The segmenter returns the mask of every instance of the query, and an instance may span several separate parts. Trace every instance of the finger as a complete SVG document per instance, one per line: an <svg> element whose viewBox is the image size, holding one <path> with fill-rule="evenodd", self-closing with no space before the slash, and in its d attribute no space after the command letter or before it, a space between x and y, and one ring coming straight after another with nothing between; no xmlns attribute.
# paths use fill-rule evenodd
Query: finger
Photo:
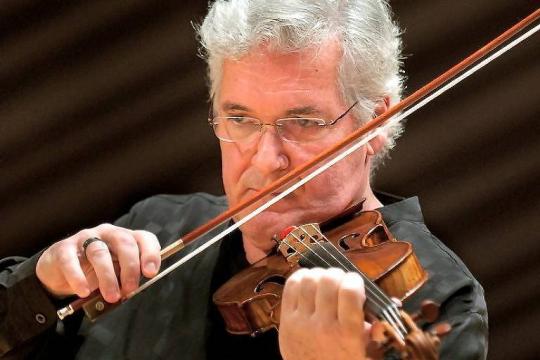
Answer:
<svg viewBox="0 0 540 360"><path fill-rule="evenodd" d="M155 276L158 272L161 265L161 257L160 253L161 247L157 238L155 235L147 231L138 230L132 232L133 235L139 247L140 255L140 260L142 271L145 276L149 278Z"/></svg>
<svg viewBox="0 0 540 360"><path fill-rule="evenodd" d="M100 291L106 301L112 303L117 302L120 298L120 291L110 252L105 242L101 241L95 241L87 246L85 253L88 260L91 264L98 280Z"/></svg>
<svg viewBox="0 0 540 360"><path fill-rule="evenodd" d="M334 268L325 270L321 276L315 301L315 308L317 313L323 320L328 321L337 320L337 311L339 286L345 274L341 269Z"/></svg>
<svg viewBox="0 0 540 360"><path fill-rule="evenodd" d="M287 280L283 291L282 298L281 308L282 314L292 312L297 310L298 306L298 301L300 285L300 281L302 277L302 273L303 269L300 269L292 274Z"/></svg>
<svg viewBox="0 0 540 360"><path fill-rule="evenodd" d="M371 338L371 331L372 325L368 322L364 321L364 329L363 338L364 344L368 344Z"/></svg>
<svg viewBox="0 0 540 360"><path fill-rule="evenodd" d="M56 257L62 274L65 280L70 287L73 293L80 297L87 297L91 292L89 284L81 266L78 255L79 251L76 246L70 245L72 246L65 246L58 248Z"/></svg>
<svg viewBox="0 0 540 360"><path fill-rule="evenodd" d="M300 282L299 296L298 301L298 310L303 313L307 315L312 315L315 311L315 300L317 292L318 285L318 281L322 273L323 269L317 268L306 270L302 275Z"/></svg>
<svg viewBox="0 0 540 360"><path fill-rule="evenodd" d="M116 227L105 234L107 240L110 248L117 257L120 269L120 280L123 294L126 295L138 288L140 279L140 256L138 244L130 230L129 230Z"/></svg>
<svg viewBox="0 0 540 360"><path fill-rule="evenodd" d="M359 274L350 272L345 274L339 288L338 313L338 318L339 322L354 331L362 328L364 321L364 317L363 306L365 301L364 282Z"/></svg>

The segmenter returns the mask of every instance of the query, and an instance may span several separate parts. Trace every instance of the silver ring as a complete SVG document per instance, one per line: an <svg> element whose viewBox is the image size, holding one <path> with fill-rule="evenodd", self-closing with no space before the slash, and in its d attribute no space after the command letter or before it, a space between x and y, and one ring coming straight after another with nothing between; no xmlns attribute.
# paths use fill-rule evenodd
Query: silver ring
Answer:
<svg viewBox="0 0 540 360"><path fill-rule="evenodd" d="M83 253L86 257L86 251L88 246L92 243L97 241L101 241L102 242L107 246L107 243L103 240L97 237L92 237L85 240L82 245Z"/></svg>

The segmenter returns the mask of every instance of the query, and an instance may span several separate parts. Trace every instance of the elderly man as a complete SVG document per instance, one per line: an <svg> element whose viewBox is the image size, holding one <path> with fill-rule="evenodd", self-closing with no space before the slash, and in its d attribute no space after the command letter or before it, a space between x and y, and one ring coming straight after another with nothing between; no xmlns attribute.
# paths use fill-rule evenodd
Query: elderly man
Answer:
<svg viewBox="0 0 540 360"><path fill-rule="evenodd" d="M430 298L442 304L442 320L450 322L454 329L443 341L440 357L448 359L474 359L486 356L487 316L481 287L460 260L425 228L416 198L384 206L371 189L370 174L401 132L399 126L370 141L362 149L280 201L180 270L92 324L80 323L80 315L59 323L55 318L55 309L77 296L86 297L97 287L108 302L114 303L137 288L141 277L155 277L161 265L159 249L227 208L243 201L292 169L310 159L398 101L401 93L399 28L392 22L386 2L375 0L262 1L234 0L214 2L198 32L208 61L212 103L210 121L221 144L223 181L226 197L198 194L183 196L158 196L142 201L113 225L105 224L85 230L54 244L29 260L7 259L2 262L2 329L0 351L17 356L67 356L85 358L175 358L198 359L209 358L360 359L365 358L369 325L364 320L363 308L365 297L361 276L335 269L299 270L287 280L283 296L279 335L274 330L255 338L229 335L211 299L212 293L232 275L269 254L276 247L272 237L288 225L324 221L363 199L364 210L379 209L394 236L411 241L430 277L427 283L403 305L409 310L417 309L421 299Z"/></svg>

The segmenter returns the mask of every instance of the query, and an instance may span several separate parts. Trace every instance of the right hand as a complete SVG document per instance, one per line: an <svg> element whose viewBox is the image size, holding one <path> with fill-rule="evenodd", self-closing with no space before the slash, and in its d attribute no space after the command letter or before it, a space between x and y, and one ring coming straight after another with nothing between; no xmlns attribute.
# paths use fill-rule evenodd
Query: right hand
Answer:
<svg viewBox="0 0 540 360"><path fill-rule="evenodd" d="M103 224L93 228L83 230L68 238L53 244L42 254L37 263L36 272L37 277L51 294L58 297L74 295L81 297L86 297L98 287L104 299L110 303L116 302L136 289L139 285L141 274L148 278L155 276L158 272L161 264L160 246L156 236L149 232L140 230L131 230L108 224ZM104 240L89 243L84 254L82 246L85 240L94 237Z"/></svg>

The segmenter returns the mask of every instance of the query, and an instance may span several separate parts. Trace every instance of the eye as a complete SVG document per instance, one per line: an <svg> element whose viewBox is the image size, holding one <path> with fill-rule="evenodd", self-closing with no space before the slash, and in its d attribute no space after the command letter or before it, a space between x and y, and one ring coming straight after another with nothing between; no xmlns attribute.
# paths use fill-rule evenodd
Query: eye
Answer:
<svg viewBox="0 0 540 360"><path fill-rule="evenodd" d="M302 118L295 118L294 121L295 125L304 128L309 128L318 127L322 125L321 122L323 121L318 119Z"/></svg>
<svg viewBox="0 0 540 360"><path fill-rule="evenodd" d="M228 122L237 125L257 125L258 121L255 119L250 117L240 116L231 116L233 117L228 117L226 118Z"/></svg>

